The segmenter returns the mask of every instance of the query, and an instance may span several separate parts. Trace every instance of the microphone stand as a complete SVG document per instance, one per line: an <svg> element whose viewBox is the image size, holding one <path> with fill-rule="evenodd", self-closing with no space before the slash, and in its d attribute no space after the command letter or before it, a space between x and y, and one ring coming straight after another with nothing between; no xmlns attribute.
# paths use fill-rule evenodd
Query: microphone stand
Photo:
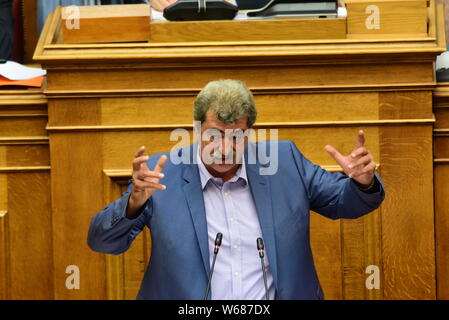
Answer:
<svg viewBox="0 0 449 320"><path fill-rule="evenodd" d="M261 264L263 275L264 284L265 288L265 292L266 300L269 300L268 289L267 282L267 278L264 260L264 245L263 240L262 238L258 238L257 241L257 247L259 254L259 256L261 260Z"/></svg>
<svg viewBox="0 0 449 320"><path fill-rule="evenodd" d="M221 245L222 239L222 233L217 233L215 241L214 254L213 260L211 268L211 272L209 276L208 283L205 294L204 299L205 300L207 300L211 284L212 276L213 276L214 268L215 264L219 249Z"/></svg>

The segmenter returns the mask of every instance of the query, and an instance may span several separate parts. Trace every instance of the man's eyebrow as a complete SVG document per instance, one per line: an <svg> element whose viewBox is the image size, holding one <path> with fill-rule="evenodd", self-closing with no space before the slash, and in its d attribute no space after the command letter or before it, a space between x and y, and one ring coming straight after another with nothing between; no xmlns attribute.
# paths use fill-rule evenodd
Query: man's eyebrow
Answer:
<svg viewBox="0 0 449 320"><path fill-rule="evenodd" d="M222 134L225 134L227 130L228 132L231 131L231 133L239 133L243 131L246 131L244 130L239 128L235 129L226 129L224 130L216 128L212 128L218 131Z"/></svg>

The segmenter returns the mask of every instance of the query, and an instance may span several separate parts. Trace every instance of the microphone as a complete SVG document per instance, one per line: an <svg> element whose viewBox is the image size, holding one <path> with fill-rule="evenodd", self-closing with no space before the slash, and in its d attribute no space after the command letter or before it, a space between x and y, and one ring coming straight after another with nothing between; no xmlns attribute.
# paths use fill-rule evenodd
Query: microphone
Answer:
<svg viewBox="0 0 449 320"><path fill-rule="evenodd" d="M264 244L263 239L259 237L258 239L257 237L257 247L261 261L261 264L263 275L265 290L266 301L267 300L269 300L268 290L267 283L267 278L264 261Z"/></svg>
<svg viewBox="0 0 449 320"><path fill-rule="evenodd" d="M208 283L205 294L204 299L205 300L207 300L211 284L212 277L214 270L214 268L218 252L222 242L222 233L217 233L215 240L214 253L213 261L212 263L211 272L209 276Z"/></svg>

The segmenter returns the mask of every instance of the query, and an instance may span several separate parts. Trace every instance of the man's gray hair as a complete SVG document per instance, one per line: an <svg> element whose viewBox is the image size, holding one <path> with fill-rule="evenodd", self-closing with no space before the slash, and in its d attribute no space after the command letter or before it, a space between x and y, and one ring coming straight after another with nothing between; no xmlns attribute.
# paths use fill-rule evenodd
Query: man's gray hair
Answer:
<svg viewBox="0 0 449 320"><path fill-rule="evenodd" d="M253 96L251 92L243 81L226 79L224 80L217 80L209 82L201 91L196 98L194 104L194 119L201 122L205 121L207 111L214 111L218 120L226 124L232 124L237 120L246 116L248 117L247 122L248 127L251 128L256 121L257 113Z"/></svg>

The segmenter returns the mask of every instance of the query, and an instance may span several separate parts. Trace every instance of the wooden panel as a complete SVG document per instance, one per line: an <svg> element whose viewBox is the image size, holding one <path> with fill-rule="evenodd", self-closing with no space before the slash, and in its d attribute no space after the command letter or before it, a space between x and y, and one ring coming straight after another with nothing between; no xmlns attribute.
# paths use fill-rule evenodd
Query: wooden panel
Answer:
<svg viewBox="0 0 449 320"><path fill-rule="evenodd" d="M370 64L353 64L334 65L331 72L328 66L309 66L299 65L281 66L260 66L255 67L245 66L245 63L231 64L225 67L191 68L184 66L178 69L168 71L164 69L133 69L128 72L112 69L90 70L90 69L70 71L70 86L66 86L67 74L65 70L54 70L48 76L48 93L72 93L83 92L102 93L112 89L116 92L127 90L133 92L140 90L164 93L168 90L199 90L208 82L216 79L218 74L220 78L239 79L245 81L251 89L273 89L326 87L363 86L376 86L416 84L427 85L434 82L432 63L418 63L394 64L387 65L382 63Z"/></svg>
<svg viewBox="0 0 449 320"><path fill-rule="evenodd" d="M52 241L51 237L52 231L50 203L50 196L49 173L15 173L8 176L8 213L9 257L11 284L9 288L11 299L54 299L53 274Z"/></svg>
<svg viewBox="0 0 449 320"><path fill-rule="evenodd" d="M448 186L449 176L449 162L444 163L436 163L434 167L435 202L435 222L436 244L437 282L437 298L446 300L449 299L449 275L447 271L447 267L449 264L449 243L448 239L449 221L449 190Z"/></svg>
<svg viewBox="0 0 449 320"><path fill-rule="evenodd" d="M434 225L433 203L431 197L433 193L432 182L432 146L431 127L411 127L382 128L380 132L381 136L381 159L383 176L388 195L382 207L382 233L383 291L384 299L435 299L436 295ZM381 118L390 118L398 114L409 116L411 112L416 117L428 118L431 111L431 97L428 92L403 94L395 92L381 94L380 102L383 107L380 111Z"/></svg>
<svg viewBox="0 0 449 320"><path fill-rule="evenodd" d="M365 299L381 299L383 296L383 285L381 280L380 289L368 289L366 286L366 280L369 275L366 272L368 266L375 266L379 268L381 277L383 272L382 268L381 229L381 220L382 210L380 209L360 218L355 220L342 220L342 235L343 251L342 255L343 279L343 289L344 299L354 300Z"/></svg>
<svg viewBox="0 0 449 320"><path fill-rule="evenodd" d="M432 177L432 132L431 127L411 127L393 127L380 129L380 159L385 186L388 194L382 206L382 243L384 279L383 291L385 299L435 299L435 264L434 221L433 204L431 200L433 196Z"/></svg>
<svg viewBox="0 0 449 320"><path fill-rule="evenodd" d="M69 103L65 100L50 100L48 104L48 116L49 118L48 125L51 126L55 124L61 125L65 125L69 124L74 125L82 124L87 125L96 125L101 123L100 99L71 99ZM120 117L120 112L115 115Z"/></svg>
<svg viewBox="0 0 449 320"><path fill-rule="evenodd" d="M378 93L322 93L300 94L255 94L255 100L258 110L258 122L315 121L333 121L378 119ZM107 98L101 99L101 121L103 125L119 125L123 124L132 125L144 124L167 125L191 124L193 120L192 111L192 102L195 97L194 95L182 96L173 95L164 97L118 98ZM89 104L85 103L82 108L87 112L93 107ZM78 120L73 120L72 124L77 124ZM285 114L289 114L289 118L285 119ZM77 114L82 110L76 110Z"/></svg>
<svg viewBox="0 0 449 320"><path fill-rule="evenodd" d="M248 41L267 41L290 40L344 39L346 36L346 19L339 18L337 19L308 19L256 20L205 21L193 21L159 22L153 21L151 24L151 31L150 42L197 42Z"/></svg>
<svg viewBox="0 0 449 320"><path fill-rule="evenodd" d="M379 113L382 119L429 119L433 117L432 112L432 91L401 91L385 92L379 93Z"/></svg>
<svg viewBox="0 0 449 320"><path fill-rule="evenodd" d="M343 299L342 284L343 279L342 266L342 259L341 236L340 221L332 221L316 213L311 213L310 224L310 231L311 245L318 276L322 287L325 299L334 300L338 300Z"/></svg>
<svg viewBox="0 0 449 320"><path fill-rule="evenodd" d="M408 37L412 38L421 35L423 36L427 34L427 0L372 0L347 0L345 1L348 12L347 25L348 31L348 35L361 35L362 38L372 34L400 34L404 37ZM373 11L369 10L368 6L377 6L379 14L379 28L367 28L367 20Z"/></svg>
<svg viewBox="0 0 449 320"><path fill-rule="evenodd" d="M48 139L45 129L47 122L46 100L40 89L10 89L0 91L0 211L2 216L0 220L0 297L7 299L54 299L53 274L53 263L50 184Z"/></svg>
<svg viewBox="0 0 449 320"><path fill-rule="evenodd" d="M435 190L434 194L435 204L435 227L436 249L437 298L443 300L449 299L449 275L446 268L449 264L449 214L448 210L449 206L449 190L448 186L449 176L449 87L447 83L439 83L434 92L434 111L436 120L434 132L434 186Z"/></svg>
<svg viewBox="0 0 449 320"><path fill-rule="evenodd" d="M7 220L7 176L4 174L0 174L0 299L4 300L9 297L9 293L10 287L8 279L9 273L8 269L9 259L8 252L9 254L9 242ZM0 154L1 157L1 151Z"/></svg>
<svg viewBox="0 0 449 320"><path fill-rule="evenodd" d="M434 157L436 158L449 159L449 135L435 134L434 137Z"/></svg>
<svg viewBox="0 0 449 320"><path fill-rule="evenodd" d="M364 272L366 267L365 265L364 246L364 216L363 218L354 220L343 220L341 223L342 227L343 249L342 257L343 277L343 293L345 299L366 299L365 290Z"/></svg>
<svg viewBox="0 0 449 320"><path fill-rule="evenodd" d="M102 157L102 138L101 133L95 134L70 134L50 135L51 144L52 184L53 233L55 268L54 275L56 299L106 299L105 276L105 263L103 254L96 253L89 249L86 243L87 232L92 215L103 208ZM65 270L68 265L75 265L79 267L80 273L80 290L68 290L65 285L66 275Z"/></svg>
<svg viewBox="0 0 449 320"><path fill-rule="evenodd" d="M96 6L78 6L79 12L68 9L62 9L62 24L63 43L69 44L84 43L97 43L120 42L148 41L150 34L150 5L146 4L139 5L118 5ZM79 13L79 26L74 25L74 14Z"/></svg>
<svg viewBox="0 0 449 320"><path fill-rule="evenodd" d="M449 129L449 107L445 107L447 108L435 108L434 113L435 111L435 116L436 120L435 124L435 128L440 129L445 129L443 128Z"/></svg>
<svg viewBox="0 0 449 320"><path fill-rule="evenodd" d="M38 118L32 118L27 121L28 125L24 126L23 123L24 119L18 117L16 118L0 118L0 136L6 137L21 136L46 136L46 132L45 127L47 123L46 117Z"/></svg>
<svg viewBox="0 0 449 320"><path fill-rule="evenodd" d="M44 144L42 145L15 145L7 147L7 157L6 166L11 167L16 167L39 166L50 166L49 151L48 145Z"/></svg>

